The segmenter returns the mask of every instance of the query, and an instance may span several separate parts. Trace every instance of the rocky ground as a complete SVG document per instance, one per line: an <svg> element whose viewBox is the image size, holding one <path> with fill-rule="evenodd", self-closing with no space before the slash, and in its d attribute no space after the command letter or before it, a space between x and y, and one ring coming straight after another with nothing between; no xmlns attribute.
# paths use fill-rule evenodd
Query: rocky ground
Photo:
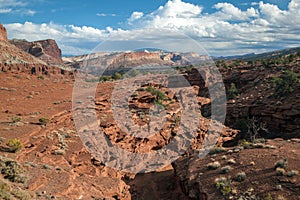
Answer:
<svg viewBox="0 0 300 200"><path fill-rule="evenodd" d="M300 165L299 154L300 144L299 139L299 80L294 81L292 85L287 85L281 80L276 80L290 91L283 94L281 88L274 87L274 80L291 68L299 78L299 55L280 58L286 61L273 64L260 61L252 63L228 61L216 63L224 77L228 98L226 125L222 127L214 148L210 149L207 156L202 157L199 150L207 138L210 121L210 101L207 91L207 86L203 78L207 79L214 78L210 73L201 78L199 73L186 68L182 71L193 86L191 92L181 91L178 96L160 81L142 84L127 97L126 85L120 86L121 81L102 82L96 86L95 96L85 96L93 104L87 110L83 101L72 99L75 82L74 73L61 68L50 66L9 43L6 37L5 29L1 26L0 46L1 50L0 63L0 161L0 199L7 199L217 199L260 199L265 200L278 199L300 199L300 179L297 171ZM87 150L75 126L72 105L82 105L74 108L83 112L82 119L91 117L90 109L96 111L97 125L109 139L112 144L133 153L146 153L160 150L180 135L179 129L183 114L180 108L180 103L185 96L196 95L199 114L195 121L199 122L199 127L193 131L194 138L189 149L177 160L172 165L168 165L149 173L127 173L113 169L103 163L93 154ZM131 118L134 125L129 127L132 132L136 127L149 128L149 133L156 133L147 138L139 138L128 134L121 128L115 116L119 116L117 106L113 106L111 100L120 105L121 101L113 98L116 90L121 97L126 97L128 116L120 119L126 121ZM150 129L150 112L154 113L163 108L165 120L161 129ZM82 86L87 89L92 83L86 80ZM54 48L57 56L60 52L56 47L49 47L50 51ZM139 62L138 54L134 54L134 60ZM160 123L160 118L154 118L155 122ZM184 107L191 105L183 102ZM187 122L186 126L193 125ZM132 55L128 55L131 60Z"/></svg>
<svg viewBox="0 0 300 200"><path fill-rule="evenodd" d="M74 80L63 77L55 78L45 76L44 80L40 80L36 75L28 75L24 73L12 72L1 72L0 76L1 84L1 140L2 156L15 160L24 168L27 179L27 183L17 186L23 190L32 191L35 198L40 199L54 198L59 199L99 199L107 197L118 199L151 199L154 195L156 199L201 199L198 194L204 193L212 199L220 198L242 198L245 192L254 188L250 196L254 195L261 199L269 194L275 198L281 195L287 199L295 199L299 193L299 180L297 175L290 177L277 175L274 166L277 161L287 158L289 163L285 173L298 169L299 163L298 141L271 140L266 143L272 147L238 150L234 148L228 149L222 153L209 156L203 159L199 159L194 155L180 159L174 164L175 174L171 166L156 172L136 175L122 173L107 167L92 156L83 145L77 133L72 119L71 104L72 89ZM133 139L121 131L111 117L112 113L108 99L114 86L113 82L107 82L99 85L96 95L95 102L97 113L100 121L100 125L113 143L130 151L144 152L162 146L168 142L172 136L171 129L167 129L148 141ZM150 85L145 85L131 100L132 115L138 124L144 124L147 119L140 116L148 114L138 112L143 108L148 109L149 105L141 102L153 100L154 96L146 90ZM233 182L230 194L223 195L215 185L215 179L221 177L233 177L238 173L244 171L247 175L245 182ZM21 152L15 153L7 152L7 141L13 138L19 138L24 146ZM227 166L227 163L231 158L235 160L236 164L228 165L232 168L226 175L220 174L221 168ZM218 160L221 165L217 170L207 170L207 164ZM39 118L49 118L50 122L44 126L39 122ZM174 102L168 109L176 108L176 99L171 96ZM200 129L198 135L205 135L205 126ZM204 139L194 142L196 150ZM176 122L170 116L169 125ZM273 189L278 185L283 189L277 190ZM13 122L15 118L21 118L18 122ZM161 89L167 93L167 89Z"/></svg>
<svg viewBox="0 0 300 200"><path fill-rule="evenodd" d="M240 200L247 199L285 199L294 200L299 199L300 189L299 178L297 171L300 165L299 158L300 150L299 152L300 143L299 139L286 140L278 139L269 140L264 143L251 144L247 143L242 144L237 147L229 148L217 148L204 158L200 158L197 153L189 157L179 159L173 165L178 179L185 194L191 199L236 199Z"/></svg>

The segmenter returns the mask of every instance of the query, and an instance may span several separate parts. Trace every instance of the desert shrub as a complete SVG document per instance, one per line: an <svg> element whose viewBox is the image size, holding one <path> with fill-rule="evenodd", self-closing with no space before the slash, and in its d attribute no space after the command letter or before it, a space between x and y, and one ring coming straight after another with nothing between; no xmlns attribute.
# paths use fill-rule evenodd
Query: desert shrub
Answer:
<svg viewBox="0 0 300 200"><path fill-rule="evenodd" d="M219 162L217 161L210 163L207 165L207 169L209 170L213 170L217 169L221 166Z"/></svg>
<svg viewBox="0 0 300 200"><path fill-rule="evenodd" d="M148 86L146 90L146 91L150 92L154 97L155 95L155 99L158 101L165 100L167 99L165 94L159 90L154 88L150 86Z"/></svg>
<svg viewBox="0 0 300 200"><path fill-rule="evenodd" d="M273 200L273 198L269 192L264 199L265 200Z"/></svg>
<svg viewBox="0 0 300 200"><path fill-rule="evenodd" d="M20 200L31 200L32 198L32 197L27 191L21 190L14 190L11 192L13 196Z"/></svg>
<svg viewBox="0 0 300 200"><path fill-rule="evenodd" d="M141 72L136 69L133 69L129 71L125 74L124 73L124 77L129 78L138 76L140 73Z"/></svg>
<svg viewBox="0 0 300 200"><path fill-rule="evenodd" d="M115 80L118 80L123 78L123 75L120 73L116 72L113 76L112 78Z"/></svg>
<svg viewBox="0 0 300 200"><path fill-rule="evenodd" d="M150 86L149 85L146 89L146 91L150 92L155 98L152 103L155 105L160 106L164 108L167 108L167 105L165 105L164 106L163 101L169 100L165 94L166 93L162 92L159 90Z"/></svg>
<svg viewBox="0 0 300 200"><path fill-rule="evenodd" d="M239 95L239 92L235 84L233 83L232 82L228 90L229 99L232 99Z"/></svg>
<svg viewBox="0 0 300 200"><path fill-rule="evenodd" d="M221 174L226 174L227 173L231 170L233 169L229 166L225 166L221 168Z"/></svg>
<svg viewBox="0 0 300 200"><path fill-rule="evenodd" d="M237 162L233 159L230 159L226 162L229 164L235 164Z"/></svg>
<svg viewBox="0 0 300 200"><path fill-rule="evenodd" d="M40 75L37 77L39 80L44 80L44 76Z"/></svg>
<svg viewBox="0 0 300 200"><path fill-rule="evenodd" d="M294 91L295 85L297 82L298 84L298 75L294 72L292 70L288 70L284 72L278 77L273 78L273 83L275 87L275 90L274 95L277 96L284 96Z"/></svg>
<svg viewBox="0 0 300 200"><path fill-rule="evenodd" d="M229 178L221 177L219 179L218 177L215 181L215 185L219 191L223 194L221 195L226 195L230 194L230 192L232 191L231 184L230 176Z"/></svg>
<svg viewBox="0 0 300 200"><path fill-rule="evenodd" d="M210 149L209 154L211 155L220 153L225 152L226 152L226 149L223 147L212 147L214 148Z"/></svg>
<svg viewBox="0 0 300 200"><path fill-rule="evenodd" d="M292 177L298 175L298 171L296 170L290 170L292 171L288 171L287 174L288 177Z"/></svg>
<svg viewBox="0 0 300 200"><path fill-rule="evenodd" d="M0 183L0 199L7 200L13 200L13 198L10 194L10 186L6 183L1 180Z"/></svg>
<svg viewBox="0 0 300 200"><path fill-rule="evenodd" d="M42 125L45 125L49 123L50 121L50 119L46 117L43 117L39 119L39 123Z"/></svg>
<svg viewBox="0 0 300 200"><path fill-rule="evenodd" d="M285 157L285 159L277 161L275 165L275 170L277 168L281 168L286 169L286 168L288 164L288 161Z"/></svg>
<svg viewBox="0 0 300 200"><path fill-rule="evenodd" d="M84 81L88 83L92 83L100 81L99 79L95 78L85 78Z"/></svg>
<svg viewBox="0 0 300 200"><path fill-rule="evenodd" d="M287 58L289 62L292 62L296 57L296 55L294 54L290 54Z"/></svg>
<svg viewBox="0 0 300 200"><path fill-rule="evenodd" d="M18 139L14 138L15 139L11 139L7 142L7 146L11 147L10 148L10 151L15 153L16 152L22 151L20 150L24 147L23 146L22 142Z"/></svg>
<svg viewBox="0 0 300 200"><path fill-rule="evenodd" d="M240 130L243 135L243 138L245 138L249 141L248 146L251 143L263 142L264 144L264 139L262 138L257 138L261 135L266 135L264 134L269 133L266 123L264 123L261 119L254 117L250 118L245 118L237 119L235 122L233 127L236 129ZM246 142L245 145L247 145Z"/></svg>
<svg viewBox="0 0 300 200"><path fill-rule="evenodd" d="M34 195L32 195L28 192L19 188L13 189L6 183L2 180L0 178L0 199L5 200L16 200L14 199L23 200L29 200L33 199Z"/></svg>
<svg viewBox="0 0 300 200"><path fill-rule="evenodd" d="M11 119L12 123L16 123L21 121L21 117L17 116L13 116L15 117L11 117Z"/></svg>
<svg viewBox="0 0 300 200"><path fill-rule="evenodd" d="M246 140L242 140L239 145L240 146L245 148L246 149L252 147L253 147L253 143Z"/></svg>
<svg viewBox="0 0 300 200"><path fill-rule="evenodd" d="M26 176L23 175L24 171L20 164L15 161L7 159L3 157L0 157L0 171L4 178L10 180L11 182L24 183L25 183L27 179Z"/></svg>
<svg viewBox="0 0 300 200"><path fill-rule="evenodd" d="M234 179L236 181L241 182L245 180L246 179L246 175L245 172L239 172Z"/></svg>
<svg viewBox="0 0 300 200"><path fill-rule="evenodd" d="M101 76L99 79L100 82L112 81L113 80L112 76Z"/></svg>
<svg viewBox="0 0 300 200"><path fill-rule="evenodd" d="M280 167L276 168L276 174L280 176L286 175L285 174L285 169Z"/></svg>

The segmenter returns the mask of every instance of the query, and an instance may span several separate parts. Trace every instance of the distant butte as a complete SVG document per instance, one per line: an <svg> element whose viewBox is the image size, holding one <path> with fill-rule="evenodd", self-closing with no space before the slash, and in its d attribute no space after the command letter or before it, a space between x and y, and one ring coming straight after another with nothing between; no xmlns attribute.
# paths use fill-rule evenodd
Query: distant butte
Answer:
<svg viewBox="0 0 300 200"><path fill-rule="evenodd" d="M49 39L37 41L29 42L25 40L22 40L14 39L9 41L11 42L9 43L13 44L24 51L29 53L34 56L37 57L45 62L49 65L63 65L61 49L58 46L55 40Z"/></svg>

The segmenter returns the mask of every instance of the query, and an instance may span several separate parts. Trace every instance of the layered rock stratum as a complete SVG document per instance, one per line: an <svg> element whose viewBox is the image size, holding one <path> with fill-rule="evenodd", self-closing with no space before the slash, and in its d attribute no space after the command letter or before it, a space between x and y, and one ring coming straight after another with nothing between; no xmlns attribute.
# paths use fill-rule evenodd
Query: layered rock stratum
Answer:
<svg viewBox="0 0 300 200"><path fill-rule="evenodd" d="M7 33L5 28L1 23L0 25L0 40L7 41Z"/></svg>
<svg viewBox="0 0 300 200"><path fill-rule="evenodd" d="M10 40L10 43L13 44L24 51L40 59L49 65L61 65L63 64L62 57L62 53L55 40L50 39L37 41L29 42L25 40L21 40L13 39L15 40Z"/></svg>

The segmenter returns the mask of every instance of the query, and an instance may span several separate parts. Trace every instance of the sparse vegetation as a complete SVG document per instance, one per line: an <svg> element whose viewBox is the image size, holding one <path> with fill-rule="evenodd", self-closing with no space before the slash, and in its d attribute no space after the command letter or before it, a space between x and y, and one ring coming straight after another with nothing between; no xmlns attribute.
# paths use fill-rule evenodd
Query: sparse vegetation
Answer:
<svg viewBox="0 0 300 200"><path fill-rule="evenodd" d="M273 200L273 198L269 192L266 197L265 196L264 200Z"/></svg>
<svg viewBox="0 0 300 200"><path fill-rule="evenodd" d="M277 168L281 168L286 169L286 168L288 164L288 160L285 158L286 159L280 160L275 164L275 170Z"/></svg>
<svg viewBox="0 0 300 200"><path fill-rule="evenodd" d="M294 71L290 70L286 70L278 77L273 78L273 83L275 87L275 90L274 95L280 97L285 96L290 93L294 91L295 86L298 82L298 76Z"/></svg>
<svg viewBox="0 0 300 200"><path fill-rule="evenodd" d="M15 138L14 139L10 139L7 143L7 146L10 147L10 151L15 153L21 151L22 147L23 149L23 145L22 143L19 139Z"/></svg>
<svg viewBox="0 0 300 200"><path fill-rule="evenodd" d="M290 170L292 171L288 171L286 175L289 177L293 177L297 175L298 175L298 171L296 170Z"/></svg>
<svg viewBox="0 0 300 200"><path fill-rule="evenodd" d="M36 78L38 78L38 80L44 80L44 76L40 75Z"/></svg>
<svg viewBox="0 0 300 200"><path fill-rule="evenodd" d="M219 168L221 166L219 162L217 161L210 163L207 165L207 169L210 170L215 170Z"/></svg>
<svg viewBox="0 0 300 200"><path fill-rule="evenodd" d="M226 174L231 170L233 169L229 166L225 166L221 168L221 174Z"/></svg>
<svg viewBox="0 0 300 200"><path fill-rule="evenodd" d="M16 123L21 121L21 117L18 116L15 116L11 117L11 119L12 123Z"/></svg>
<svg viewBox="0 0 300 200"><path fill-rule="evenodd" d="M250 137L251 142L254 143L256 142L257 138L258 137L260 132L264 132L267 133L268 131L267 127L266 129L266 124L259 119L258 119L254 117L253 117L249 119L248 118L247 123L248 133Z"/></svg>
<svg viewBox="0 0 300 200"><path fill-rule="evenodd" d="M242 140L239 145L240 146L246 149L252 147L253 147L253 143L246 140Z"/></svg>
<svg viewBox="0 0 300 200"><path fill-rule="evenodd" d="M216 147L218 146L214 147L211 149L210 148L209 154L211 155L220 153L225 152L226 152L226 149L223 147Z"/></svg>
<svg viewBox="0 0 300 200"><path fill-rule="evenodd" d="M99 79L100 82L112 81L113 80L112 76L102 76L97 80L95 80L96 83Z"/></svg>
<svg viewBox="0 0 300 200"><path fill-rule="evenodd" d="M239 172L234 179L236 181L241 182L245 180L246 179L246 175L245 172Z"/></svg>
<svg viewBox="0 0 300 200"><path fill-rule="evenodd" d="M158 101L166 100L167 99L165 94L159 90L150 86L148 86L146 90L146 91L150 92L154 97L155 95L155 99Z"/></svg>
<svg viewBox="0 0 300 200"><path fill-rule="evenodd" d="M46 117L43 117L39 119L39 123L42 125L45 125L49 123L50 121L50 119Z"/></svg>
<svg viewBox="0 0 300 200"><path fill-rule="evenodd" d="M279 167L277 168L276 169L276 174L280 176L284 176L285 174L286 173L284 168Z"/></svg>
<svg viewBox="0 0 300 200"><path fill-rule="evenodd" d="M221 178L217 178L215 181L215 184L217 188L222 194L222 195L226 195L230 194L230 193L232 190L231 186L231 182L230 177L227 178L223 177L219 177Z"/></svg>
<svg viewBox="0 0 300 200"><path fill-rule="evenodd" d="M228 95L229 99L232 99L239 95L239 92L235 84L233 83L231 83L230 88L228 90Z"/></svg>
<svg viewBox="0 0 300 200"><path fill-rule="evenodd" d="M123 75L120 73L116 72L113 76L112 78L115 80L118 80L123 78Z"/></svg>
<svg viewBox="0 0 300 200"><path fill-rule="evenodd" d="M237 162L233 159L230 159L226 162L229 164L235 164Z"/></svg>
<svg viewBox="0 0 300 200"><path fill-rule="evenodd" d="M23 169L16 161L10 160L4 157L0 157L0 171L4 178L10 180L11 182L24 183L25 183L27 179L25 175L23 175L24 171Z"/></svg>
<svg viewBox="0 0 300 200"><path fill-rule="evenodd" d="M166 106L168 105L163 104L163 101L170 100L166 97L165 93L164 93L157 89L151 86L148 86L146 89L146 91L150 92L155 98L153 101L154 106L155 105L162 106L164 108L168 107Z"/></svg>
<svg viewBox="0 0 300 200"><path fill-rule="evenodd" d="M29 200L34 199L34 195L26 191L19 188L14 189L7 183L4 180L0 179L0 199L5 200L16 200L14 199L21 200Z"/></svg>

